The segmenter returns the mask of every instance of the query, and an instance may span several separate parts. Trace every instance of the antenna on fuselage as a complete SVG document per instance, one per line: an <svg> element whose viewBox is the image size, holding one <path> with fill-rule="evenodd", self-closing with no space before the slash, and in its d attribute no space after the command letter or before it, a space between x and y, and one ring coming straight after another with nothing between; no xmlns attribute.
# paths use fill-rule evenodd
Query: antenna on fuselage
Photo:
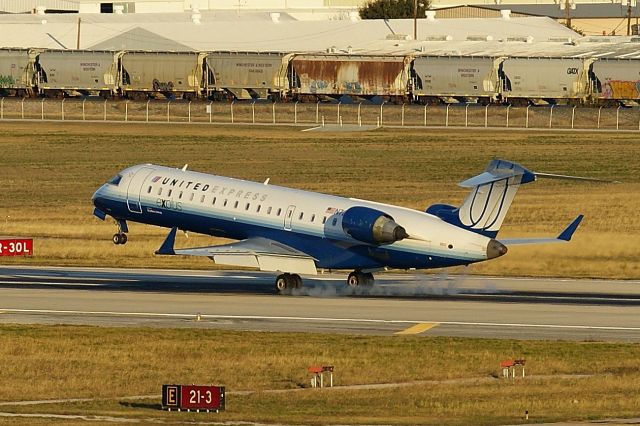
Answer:
<svg viewBox="0 0 640 426"><path fill-rule="evenodd" d="M186 164L185 164L181 170L184 171L186 171L188 167L188 163Z"/></svg>

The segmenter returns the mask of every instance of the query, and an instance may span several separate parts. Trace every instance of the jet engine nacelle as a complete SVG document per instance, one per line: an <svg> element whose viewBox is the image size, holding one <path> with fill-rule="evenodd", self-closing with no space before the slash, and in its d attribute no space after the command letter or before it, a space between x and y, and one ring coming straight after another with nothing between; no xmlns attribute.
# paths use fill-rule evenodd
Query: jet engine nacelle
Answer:
<svg viewBox="0 0 640 426"><path fill-rule="evenodd" d="M392 243L408 237L406 230L395 222L392 217L380 211L366 207L355 206L348 209L344 212L342 220L342 227L345 232L353 238L371 244L377 244Z"/></svg>

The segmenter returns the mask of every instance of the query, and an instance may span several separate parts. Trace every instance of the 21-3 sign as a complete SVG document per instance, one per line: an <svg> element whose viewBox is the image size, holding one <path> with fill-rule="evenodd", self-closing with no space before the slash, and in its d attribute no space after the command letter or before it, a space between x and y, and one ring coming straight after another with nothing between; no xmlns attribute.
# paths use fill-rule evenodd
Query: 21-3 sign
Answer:
<svg viewBox="0 0 640 426"><path fill-rule="evenodd" d="M162 402L163 408L170 410L174 409L179 410L194 410L221 411L225 409L225 388L218 386L175 385L163 385L162 394Z"/></svg>

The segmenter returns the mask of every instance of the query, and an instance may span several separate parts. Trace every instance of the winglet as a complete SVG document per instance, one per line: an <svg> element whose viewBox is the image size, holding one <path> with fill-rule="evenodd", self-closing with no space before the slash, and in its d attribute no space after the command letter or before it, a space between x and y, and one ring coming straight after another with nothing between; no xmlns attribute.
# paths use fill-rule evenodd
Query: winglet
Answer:
<svg viewBox="0 0 640 426"><path fill-rule="evenodd" d="M582 215L577 216L575 220L570 224L567 227L557 238L558 239L564 241L570 241L574 233L577 229L581 222L584 216L584 215L580 214Z"/></svg>
<svg viewBox="0 0 640 426"><path fill-rule="evenodd" d="M155 255L175 255L174 247L177 230L177 227L173 227L159 249L155 251Z"/></svg>

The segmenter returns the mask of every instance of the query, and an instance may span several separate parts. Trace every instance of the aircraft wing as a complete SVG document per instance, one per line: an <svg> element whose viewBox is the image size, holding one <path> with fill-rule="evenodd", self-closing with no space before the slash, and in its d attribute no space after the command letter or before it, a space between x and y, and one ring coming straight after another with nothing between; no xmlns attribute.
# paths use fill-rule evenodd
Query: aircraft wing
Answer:
<svg viewBox="0 0 640 426"><path fill-rule="evenodd" d="M566 242L570 241L574 233L577 229L581 222L584 216L579 214L557 237L543 238L531 238L509 239L499 239L498 241L507 246L514 245L537 244L551 243Z"/></svg>
<svg viewBox="0 0 640 426"><path fill-rule="evenodd" d="M257 268L263 271L284 271L293 273L313 275L317 274L314 258L305 253L273 240L259 237L251 238L228 244L213 246L179 249L174 249L177 228L173 227L160 248L155 253L159 255L174 255L203 256L211 258L215 263L225 265Z"/></svg>

